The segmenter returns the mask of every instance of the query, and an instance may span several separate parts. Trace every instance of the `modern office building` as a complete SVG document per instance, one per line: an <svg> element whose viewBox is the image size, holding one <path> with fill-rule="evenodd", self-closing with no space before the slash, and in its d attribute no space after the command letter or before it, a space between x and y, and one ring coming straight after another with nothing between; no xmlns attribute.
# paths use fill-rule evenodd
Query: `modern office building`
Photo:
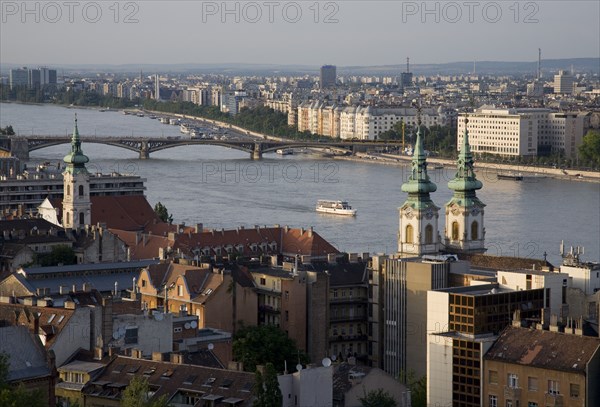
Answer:
<svg viewBox="0 0 600 407"><path fill-rule="evenodd" d="M320 88L323 89L335 86L337 77L336 72L336 66L330 65L325 65L320 68Z"/></svg>
<svg viewBox="0 0 600 407"><path fill-rule="evenodd" d="M564 94L569 95L573 93L574 83L574 79L572 75L564 70L560 70L558 74L554 76L554 94Z"/></svg>
<svg viewBox="0 0 600 407"><path fill-rule="evenodd" d="M17 69L11 69L9 75L9 84L11 89L14 89L15 87L28 86L29 82L29 74L27 68L19 68Z"/></svg>
<svg viewBox="0 0 600 407"><path fill-rule="evenodd" d="M427 405L462 407L477 407L481 405L483 374L483 357L501 331L511 323L516 310L522 319L542 319L542 309L550 306L550 289L543 288L515 290L504 288L497 283L470 286L436 290L427 292L426 308L427 312Z"/></svg>
<svg viewBox="0 0 600 407"><path fill-rule="evenodd" d="M586 112L556 112L549 109L539 108L500 109L484 107L468 114L469 126L469 136L472 152L478 154L490 154L510 157L525 156L534 156L561 152L567 157L573 159L577 157L578 149L589 123L590 114ZM458 122L458 146L460 146L465 129L465 120L468 115L460 114Z"/></svg>

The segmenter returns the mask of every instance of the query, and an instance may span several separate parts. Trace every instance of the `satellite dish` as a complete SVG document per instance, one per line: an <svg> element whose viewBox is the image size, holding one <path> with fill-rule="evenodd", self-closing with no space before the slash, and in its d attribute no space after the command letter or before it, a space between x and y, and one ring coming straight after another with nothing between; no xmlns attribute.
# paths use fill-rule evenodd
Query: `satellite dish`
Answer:
<svg viewBox="0 0 600 407"><path fill-rule="evenodd" d="M155 319L158 321L161 321L163 319L163 315L162 313L158 313L155 315Z"/></svg>
<svg viewBox="0 0 600 407"><path fill-rule="evenodd" d="M198 325L196 321L192 321L190 324L191 328L193 329L197 328Z"/></svg>
<svg viewBox="0 0 600 407"><path fill-rule="evenodd" d="M302 364L297 364L296 367L297 371L301 371L303 368Z"/></svg>
<svg viewBox="0 0 600 407"><path fill-rule="evenodd" d="M189 325L191 324L186 322L184 325L185 330L186 329L190 329L191 326Z"/></svg>
<svg viewBox="0 0 600 407"><path fill-rule="evenodd" d="M208 345L208 349L212 351L214 349L214 345L213 343L209 343Z"/></svg>
<svg viewBox="0 0 600 407"><path fill-rule="evenodd" d="M337 358L336 355L332 355L331 358L331 360L335 362Z"/></svg>
<svg viewBox="0 0 600 407"><path fill-rule="evenodd" d="M325 367L327 367L331 366L332 362L330 358L327 357L322 360L322 365Z"/></svg>

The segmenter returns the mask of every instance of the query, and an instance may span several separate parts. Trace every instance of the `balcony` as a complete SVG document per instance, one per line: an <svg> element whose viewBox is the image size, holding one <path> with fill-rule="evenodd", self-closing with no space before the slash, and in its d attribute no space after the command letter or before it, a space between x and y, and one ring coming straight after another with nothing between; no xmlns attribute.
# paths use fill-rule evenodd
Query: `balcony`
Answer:
<svg viewBox="0 0 600 407"><path fill-rule="evenodd" d="M516 400L520 400L521 396L522 390L520 387L516 387L504 386L504 395L505 399L516 401Z"/></svg>
<svg viewBox="0 0 600 407"><path fill-rule="evenodd" d="M342 315L330 316L330 322L344 322L363 321L367 322L367 316L363 314L361 315L352 315L354 316L346 315Z"/></svg>
<svg viewBox="0 0 600 407"><path fill-rule="evenodd" d="M331 296L329 300L329 302L333 304L333 303L338 304L343 303L364 304L368 303L368 298L366 297L351 297L347 296L341 297L342 296L335 297Z"/></svg>
<svg viewBox="0 0 600 407"><path fill-rule="evenodd" d="M358 341L365 341L368 339L367 335L361 334L354 334L352 335L344 335L330 336L329 339L330 342L339 342Z"/></svg>
<svg viewBox="0 0 600 407"><path fill-rule="evenodd" d="M278 314L280 313L280 310L273 307L269 305L260 305L258 306L259 312Z"/></svg>
<svg viewBox="0 0 600 407"><path fill-rule="evenodd" d="M558 393L546 393L545 396L545 406L548 407L563 407L564 405L563 395Z"/></svg>

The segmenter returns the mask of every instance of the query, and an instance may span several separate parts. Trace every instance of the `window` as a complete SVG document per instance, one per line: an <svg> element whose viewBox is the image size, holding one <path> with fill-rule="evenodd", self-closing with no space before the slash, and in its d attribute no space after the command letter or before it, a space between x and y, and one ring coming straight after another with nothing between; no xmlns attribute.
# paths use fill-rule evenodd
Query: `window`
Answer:
<svg viewBox="0 0 600 407"><path fill-rule="evenodd" d="M432 244L433 242L433 229L432 225L427 225L425 229L425 243L428 244Z"/></svg>
<svg viewBox="0 0 600 407"><path fill-rule="evenodd" d="M70 185L67 185L66 191L66 195L69 196L70 194Z"/></svg>
<svg viewBox="0 0 600 407"><path fill-rule="evenodd" d="M459 225L456 221L452 223L452 240L458 240L459 238Z"/></svg>
<svg viewBox="0 0 600 407"><path fill-rule="evenodd" d="M531 391L537 391L538 389L538 379L535 377L528 377L528 390Z"/></svg>
<svg viewBox="0 0 600 407"><path fill-rule="evenodd" d="M511 388L518 388L518 377L516 374L510 373L509 373L507 378L508 386Z"/></svg>
<svg viewBox="0 0 600 407"><path fill-rule="evenodd" d="M413 230L413 229L412 225L407 225L405 231L406 239L406 243L414 243Z"/></svg>
<svg viewBox="0 0 600 407"><path fill-rule="evenodd" d="M177 292L179 297L183 296L183 285L178 285L177 288Z"/></svg>
<svg viewBox="0 0 600 407"><path fill-rule="evenodd" d="M575 398L579 398L580 388L579 384L575 384L571 383L570 386L570 397Z"/></svg>
<svg viewBox="0 0 600 407"><path fill-rule="evenodd" d="M489 376L488 374L489 380L489 384L498 384L498 372L496 371L489 370Z"/></svg>
<svg viewBox="0 0 600 407"><path fill-rule="evenodd" d="M264 285L262 286L266 285L266 279L264 278L260 278L260 285Z"/></svg>
<svg viewBox="0 0 600 407"><path fill-rule="evenodd" d="M478 223L477 221L473 221L471 225L471 239L473 240L477 240L478 238Z"/></svg>
<svg viewBox="0 0 600 407"><path fill-rule="evenodd" d="M146 280L143 280L141 281L142 287L146 287Z"/></svg>
<svg viewBox="0 0 600 407"><path fill-rule="evenodd" d="M528 407L538 407L538 403L536 402L528 402Z"/></svg>
<svg viewBox="0 0 600 407"><path fill-rule="evenodd" d="M559 382L554 380L548 380L548 394L558 395L559 393Z"/></svg>
<svg viewBox="0 0 600 407"><path fill-rule="evenodd" d="M81 198L84 194L84 187L83 185L79 185L79 195Z"/></svg>
<svg viewBox="0 0 600 407"><path fill-rule="evenodd" d="M512 400L506 400L506 407L513 407L513 403Z"/></svg>
<svg viewBox="0 0 600 407"><path fill-rule="evenodd" d="M79 215L79 223L80 225L84 225L85 223L84 214L82 211Z"/></svg>
<svg viewBox="0 0 600 407"><path fill-rule="evenodd" d="M138 328L136 327L134 328L126 328L125 337L125 344L136 344L138 341Z"/></svg>
<svg viewBox="0 0 600 407"><path fill-rule="evenodd" d="M489 407L498 407L497 400L497 396L493 395L489 395Z"/></svg>
<svg viewBox="0 0 600 407"><path fill-rule="evenodd" d="M70 213L68 212L66 212L66 220L65 225L69 225L70 223Z"/></svg>

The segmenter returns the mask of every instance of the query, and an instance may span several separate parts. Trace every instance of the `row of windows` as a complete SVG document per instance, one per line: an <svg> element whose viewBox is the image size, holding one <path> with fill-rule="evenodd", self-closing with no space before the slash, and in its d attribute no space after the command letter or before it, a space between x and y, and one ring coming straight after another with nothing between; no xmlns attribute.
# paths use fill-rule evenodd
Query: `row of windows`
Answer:
<svg viewBox="0 0 600 407"><path fill-rule="evenodd" d="M560 394L560 383L556 380L549 379L547 382L547 393L550 394L556 395ZM514 373L507 373L507 386L514 389L520 388L518 375ZM530 392L537 392L539 389L539 379L536 377L528 376L527 381L527 390ZM580 398L580 384L570 383L569 388L569 394L571 398ZM498 372L493 370L489 370L488 375L488 382L492 385L497 385L499 382Z"/></svg>

